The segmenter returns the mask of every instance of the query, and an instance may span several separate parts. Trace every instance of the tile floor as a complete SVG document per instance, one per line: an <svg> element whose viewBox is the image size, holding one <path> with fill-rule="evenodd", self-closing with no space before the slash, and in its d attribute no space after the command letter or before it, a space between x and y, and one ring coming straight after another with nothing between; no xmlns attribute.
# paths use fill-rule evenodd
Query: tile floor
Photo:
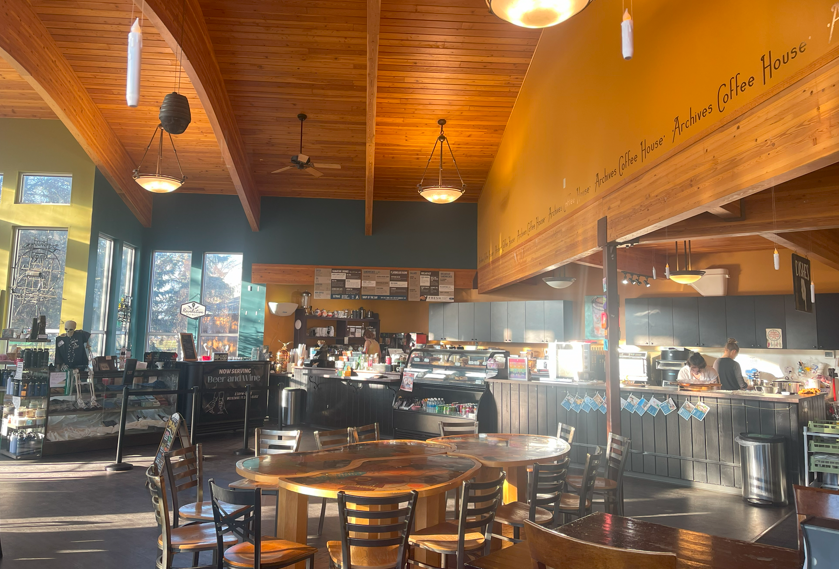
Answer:
<svg viewBox="0 0 839 569"><path fill-rule="evenodd" d="M0 562L2 569L31 568L46 569L106 569L110 568L137 569L154 567L157 533L148 491L144 487L144 472L151 462L156 447L129 448L125 460L134 464L133 471L109 474L103 468L113 460L113 454L103 452L49 457L40 461L0 461L0 537L4 555ZM791 512L792 508L757 508L746 505L739 497L637 479L626 478L626 513L630 516L657 523L751 542ZM233 465L238 458L231 453L241 446L241 437L232 435L215 435L203 439L206 477L225 484L238 478ZM316 569L328 569L325 540L337 538L337 514L335 502L329 501L324 537L315 539L320 502L312 499L309 508L311 544L321 549L316 561ZM306 431L301 449L310 450L315 447L312 432ZM188 565L189 556L183 556L175 565ZM269 523L274 520L271 507Z"/></svg>

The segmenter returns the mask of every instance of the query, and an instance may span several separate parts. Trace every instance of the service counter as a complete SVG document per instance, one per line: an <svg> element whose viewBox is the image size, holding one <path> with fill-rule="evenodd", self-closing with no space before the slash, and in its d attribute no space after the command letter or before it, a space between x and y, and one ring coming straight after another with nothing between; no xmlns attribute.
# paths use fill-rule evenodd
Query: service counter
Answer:
<svg viewBox="0 0 839 569"><path fill-rule="evenodd" d="M666 415L660 411L655 415L632 413L625 409L621 411L621 434L631 439L632 455L625 471L630 475L675 479L731 489L741 488L739 450L735 438L742 432L784 435L787 440L786 452L789 482L801 484L804 478L803 428L811 420L824 419L826 414L824 394L811 396L763 394L741 391L686 392L677 388L645 387L621 387L621 397L626 400L632 395L665 402L672 398L677 410ZM506 380L488 380L495 400L499 432L555 435L558 421L576 428L571 461L580 464L595 445L605 446L607 440L606 415L598 410L576 412L561 405L568 394L586 396L605 395L605 383L555 383ZM692 417L685 421L677 412L686 401L695 404L701 401L710 407L703 420Z"/></svg>

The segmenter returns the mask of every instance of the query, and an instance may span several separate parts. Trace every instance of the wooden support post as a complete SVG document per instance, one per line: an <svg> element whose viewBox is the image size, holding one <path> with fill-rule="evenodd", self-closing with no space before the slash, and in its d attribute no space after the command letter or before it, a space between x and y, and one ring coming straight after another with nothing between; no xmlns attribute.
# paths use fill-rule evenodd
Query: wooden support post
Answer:
<svg viewBox="0 0 839 569"><path fill-rule="evenodd" d="M603 217L598 220L598 246L603 250L603 269L606 297L608 323L607 334L606 367L607 425L607 432L620 435L620 387L618 349L620 337L619 318L619 306L617 256L617 243L614 241L608 242L607 218Z"/></svg>

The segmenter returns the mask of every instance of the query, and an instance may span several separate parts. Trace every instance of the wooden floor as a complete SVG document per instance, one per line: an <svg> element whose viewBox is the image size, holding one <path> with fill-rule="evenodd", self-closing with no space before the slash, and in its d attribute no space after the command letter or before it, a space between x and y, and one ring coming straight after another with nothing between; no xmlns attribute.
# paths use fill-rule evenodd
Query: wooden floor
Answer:
<svg viewBox="0 0 839 569"><path fill-rule="evenodd" d="M144 487L144 470L150 463L154 448L129 449L126 460L136 466L131 472L107 474L102 468L114 459L110 453L56 456L39 462L0 461L0 534L4 556L0 561L0 569L31 567L41 569L108 568L145 569L154 565L156 530L148 491ZM754 540L791 512L792 508L756 508L746 505L738 497L637 479L626 479L626 514L646 521L748 541ZM242 444L238 436L217 435L204 440L206 477L225 484L237 478L233 467L236 457L231 453ZM328 569L325 541L338 538L336 504L330 501L323 538L309 540L319 548L315 569ZM313 501L309 507L309 534L314 535L321 503ZM308 431L304 434L302 450L314 450L314 436ZM188 559L179 560L176 556L176 566L183 566ZM266 508L272 520L274 508Z"/></svg>

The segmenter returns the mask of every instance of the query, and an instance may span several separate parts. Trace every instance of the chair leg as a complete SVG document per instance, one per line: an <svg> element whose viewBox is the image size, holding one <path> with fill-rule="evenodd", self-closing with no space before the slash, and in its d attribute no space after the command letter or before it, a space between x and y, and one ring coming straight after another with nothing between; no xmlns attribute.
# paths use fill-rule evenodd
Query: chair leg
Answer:
<svg viewBox="0 0 839 569"><path fill-rule="evenodd" d="M516 526L513 526L513 536L514 540L519 541L520 541L520 527Z"/></svg>
<svg viewBox="0 0 839 569"><path fill-rule="evenodd" d="M325 513L327 502L327 498L322 498L322 504L319 521L317 535L319 537L322 535L325 517Z"/></svg>
<svg viewBox="0 0 839 569"><path fill-rule="evenodd" d="M199 562L200 552L195 552L193 555L193 561L192 563L193 567L199 567Z"/></svg>
<svg viewBox="0 0 839 569"><path fill-rule="evenodd" d="M276 495L275 510L275 515L274 526L272 534L275 537L277 537L277 527L279 519L279 490Z"/></svg>

